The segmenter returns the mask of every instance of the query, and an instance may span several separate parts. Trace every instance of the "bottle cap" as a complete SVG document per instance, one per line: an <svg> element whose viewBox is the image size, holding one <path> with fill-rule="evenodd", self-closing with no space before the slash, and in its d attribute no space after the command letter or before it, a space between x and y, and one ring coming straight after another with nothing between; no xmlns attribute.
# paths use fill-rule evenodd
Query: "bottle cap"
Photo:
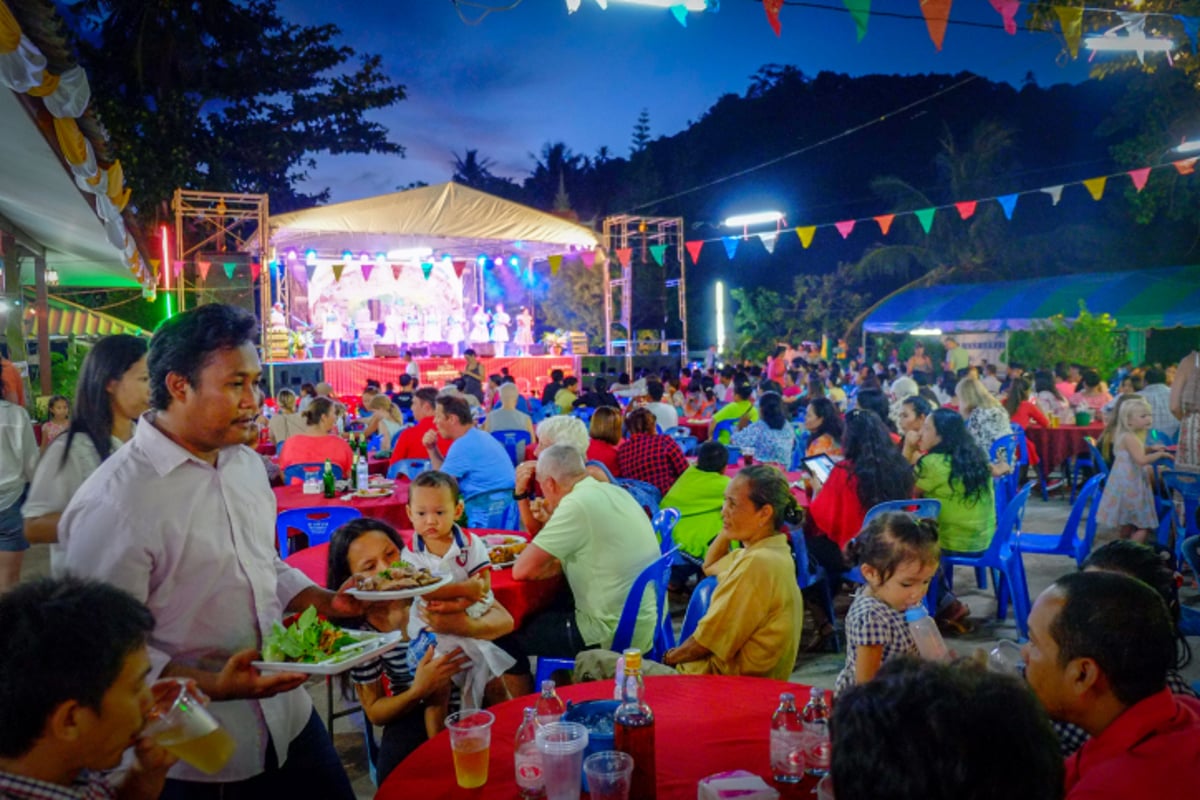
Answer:
<svg viewBox="0 0 1200 800"><path fill-rule="evenodd" d="M918 604L905 610L905 621L911 623L923 618L928 617L928 612L923 604Z"/></svg>
<svg viewBox="0 0 1200 800"><path fill-rule="evenodd" d="M785 703L794 702L794 695L789 692L785 692L780 694L780 702Z"/></svg>
<svg viewBox="0 0 1200 800"><path fill-rule="evenodd" d="M641 670L642 652L636 648L631 648L624 651L624 661L626 670Z"/></svg>
<svg viewBox="0 0 1200 800"><path fill-rule="evenodd" d="M547 679L542 681L540 689L543 694L549 693L553 693L556 687L555 681Z"/></svg>

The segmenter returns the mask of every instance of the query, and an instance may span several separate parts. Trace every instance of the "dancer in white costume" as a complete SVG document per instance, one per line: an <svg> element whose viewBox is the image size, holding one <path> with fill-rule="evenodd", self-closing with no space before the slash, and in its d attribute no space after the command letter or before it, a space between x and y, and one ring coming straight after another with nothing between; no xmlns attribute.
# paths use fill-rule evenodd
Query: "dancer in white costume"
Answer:
<svg viewBox="0 0 1200 800"><path fill-rule="evenodd" d="M465 338L463 315L462 309L455 309L450 312L446 333L446 340L451 344L454 356L458 357L461 349L461 345Z"/></svg>
<svg viewBox="0 0 1200 800"><path fill-rule="evenodd" d="M385 326L385 330L383 342L390 345L400 346L404 343L403 334L403 317L397 304L390 305L384 322Z"/></svg>
<svg viewBox="0 0 1200 800"><path fill-rule="evenodd" d="M482 306L477 305L471 319L472 325L471 329L468 335L468 342L472 344L483 343L489 341L488 323L490 319L490 315L484 310Z"/></svg>
<svg viewBox="0 0 1200 800"><path fill-rule="evenodd" d="M322 337L325 344L325 358L332 359L338 359L342 356L343 341L346 337L347 331L336 308L331 307L326 310L323 318Z"/></svg>
<svg viewBox="0 0 1200 800"><path fill-rule="evenodd" d="M506 344L511 340L508 328L511 322L511 317L505 312L503 304L497 302L492 318L492 331L491 338L495 348L495 356L504 358Z"/></svg>
<svg viewBox="0 0 1200 800"><path fill-rule="evenodd" d="M409 345L421 342L422 332L421 318L415 308L409 308L405 314L404 342Z"/></svg>
<svg viewBox="0 0 1200 800"><path fill-rule="evenodd" d="M443 340L442 337L440 312L435 307L431 306L424 311L424 323L423 340L428 343L439 342Z"/></svg>
<svg viewBox="0 0 1200 800"><path fill-rule="evenodd" d="M530 347L533 343L532 329L534 320L532 315L526 307L522 307L516 318L517 328L514 339L514 343L517 347L519 356L528 356Z"/></svg>

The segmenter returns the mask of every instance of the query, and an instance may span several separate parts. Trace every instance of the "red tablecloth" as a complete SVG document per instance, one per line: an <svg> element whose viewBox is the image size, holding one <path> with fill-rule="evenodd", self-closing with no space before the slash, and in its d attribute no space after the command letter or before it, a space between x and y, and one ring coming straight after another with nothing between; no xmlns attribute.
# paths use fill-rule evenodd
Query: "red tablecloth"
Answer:
<svg viewBox="0 0 1200 800"><path fill-rule="evenodd" d="M514 581L510 568L492 570L492 589L497 602L511 613L517 628L528 615L551 606L567 584L562 576L542 581ZM303 572L318 585L325 586L329 544L325 543L296 552L285 561ZM484 535L492 533L511 535L526 535L510 531L475 529L473 533ZM412 530L401 530L400 533L406 544L411 546Z"/></svg>
<svg viewBox="0 0 1200 800"><path fill-rule="evenodd" d="M1055 468L1065 463L1078 453L1085 453L1087 448L1083 437L1099 438L1104 429L1103 423L1097 422L1087 426L1063 425L1056 428L1049 428L1033 425L1026 428L1026 438L1034 447L1048 470Z"/></svg>
<svg viewBox="0 0 1200 800"><path fill-rule="evenodd" d="M646 678L646 700L655 713L656 735L657 796L662 800L697 797L697 781L711 774L736 769L746 769L770 781L769 742L770 719L782 692L793 692L801 703L808 695L808 688L794 683L758 678L683 675ZM525 706L532 704L532 696L505 702L489 709L497 716L492 731L488 784L479 789L468 790L457 788L447 731L422 745L390 774L376 795L376 800L464 798L507 800L516 797L513 767L514 736ZM612 699L613 683L602 681L559 688L558 693L566 700ZM792 786L771 783L785 798L810 798L815 781L811 778Z"/></svg>
<svg viewBox="0 0 1200 800"><path fill-rule="evenodd" d="M393 494L379 498L362 498L354 497L348 500L342 500L344 493L332 499L326 498L321 494L304 494L302 486L298 484L272 488L276 498L278 512L294 509L336 505L348 505L359 510L364 516L380 519L401 531L412 527L406 509L409 485L407 480L396 480Z"/></svg>
<svg viewBox="0 0 1200 800"><path fill-rule="evenodd" d="M684 419L680 420L680 424L686 427L691 431L691 435L695 436L698 442L704 442L709 438L708 427L711 421L708 417L703 419Z"/></svg>

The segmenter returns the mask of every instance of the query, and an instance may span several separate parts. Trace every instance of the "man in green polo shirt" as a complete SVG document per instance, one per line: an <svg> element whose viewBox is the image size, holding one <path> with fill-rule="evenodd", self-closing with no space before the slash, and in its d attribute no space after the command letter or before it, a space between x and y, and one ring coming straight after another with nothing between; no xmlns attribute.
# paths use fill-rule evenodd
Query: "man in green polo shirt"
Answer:
<svg viewBox="0 0 1200 800"><path fill-rule="evenodd" d="M969 364L969 355L966 350L961 347L953 337L945 337L944 342L946 350L946 368L957 376L960 370L968 368Z"/></svg>
<svg viewBox="0 0 1200 800"><path fill-rule="evenodd" d="M715 413L709 425L709 437L713 439L713 432L717 424L725 420L730 420L736 422L745 416L750 423L758 420L758 412L752 400L753 388L748 384L739 384L734 389L734 400ZM717 439L723 444L728 445L730 437L724 430Z"/></svg>

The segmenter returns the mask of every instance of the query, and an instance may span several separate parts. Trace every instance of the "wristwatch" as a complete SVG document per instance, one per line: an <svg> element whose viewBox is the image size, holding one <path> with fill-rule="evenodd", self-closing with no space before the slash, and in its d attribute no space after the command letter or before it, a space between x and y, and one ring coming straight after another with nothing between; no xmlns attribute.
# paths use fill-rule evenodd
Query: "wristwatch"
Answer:
<svg viewBox="0 0 1200 800"><path fill-rule="evenodd" d="M523 493L518 493L514 490L512 493L512 497L514 501L527 500L534 498L534 493L531 491L527 491Z"/></svg>

